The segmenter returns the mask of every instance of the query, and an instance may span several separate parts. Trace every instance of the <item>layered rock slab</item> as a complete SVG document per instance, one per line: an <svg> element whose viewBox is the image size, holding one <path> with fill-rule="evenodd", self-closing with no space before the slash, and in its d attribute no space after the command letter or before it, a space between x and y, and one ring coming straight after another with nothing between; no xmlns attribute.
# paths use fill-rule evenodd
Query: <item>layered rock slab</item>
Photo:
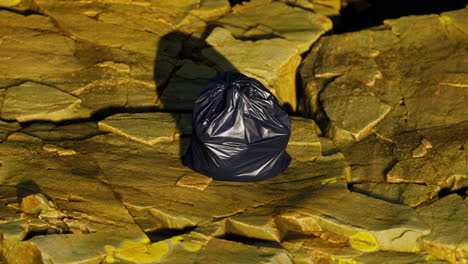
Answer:
<svg viewBox="0 0 468 264"><path fill-rule="evenodd" d="M466 116L467 111L466 74L461 62L466 60L466 20L460 20L468 13L467 8L435 15L405 17L385 21L384 25L371 29L320 38L302 65L301 72L304 82L305 97L303 101L305 110L325 124L329 121L326 133L343 152L351 167L350 183L356 184L356 190L386 200L406 204L414 207L437 198L438 193L442 190L454 191L466 187L466 177L467 173L465 144Z"/></svg>
<svg viewBox="0 0 468 264"><path fill-rule="evenodd" d="M173 141L182 134L187 134L191 133L190 119L188 114L175 114L159 112L153 113L145 113L125 114L125 113L114 115L99 122L98 125L101 131L111 132L138 142L150 145L154 145L160 142L167 141Z"/></svg>
<svg viewBox="0 0 468 264"><path fill-rule="evenodd" d="M228 30L237 38L260 39L266 39L281 38L289 41L302 53L308 50L313 43L323 34L332 28L331 20L324 16L299 8L292 7L284 3L267 0L253 0L255 1L245 2L241 5L234 6L232 11L215 22Z"/></svg>
<svg viewBox="0 0 468 264"><path fill-rule="evenodd" d="M468 213L468 204L466 199L463 199L456 194L452 194L439 200L430 205L418 208L417 212L423 221L427 222L432 229L431 233L421 238L419 242L420 248L429 252L438 258L446 260L452 263L463 263L468 261L468 229L467 225Z"/></svg>
<svg viewBox="0 0 468 264"><path fill-rule="evenodd" d="M216 76L216 72L214 69L203 64L197 64L190 60L184 60L180 69L176 72L175 77L171 79L161 95L158 99L158 104L162 110L177 111L183 110L188 111L192 111L194 102L210 79Z"/></svg>
<svg viewBox="0 0 468 264"><path fill-rule="evenodd" d="M18 86L28 81L58 89L74 98L78 97L81 101L81 105L94 111L98 111L112 107L154 106L157 95L152 75L148 77L137 76L139 66L130 68L134 58L151 67L154 63L154 53L145 60L140 56L125 56L121 54L110 54L106 47L99 47L87 42L80 41L73 37L68 37L60 33L58 28L47 17L36 15L26 17L21 15L1 11L0 18L3 34L6 38L0 42L2 62L0 67L1 83L5 82L6 88L13 86ZM41 119L59 121L64 120L52 115L50 119L45 115L33 119L36 120ZM71 118L79 118L88 117L89 115L75 113ZM111 60L117 60L123 63L115 63ZM8 23L8 21L15 21L15 23ZM71 116L64 116L65 120Z"/></svg>
<svg viewBox="0 0 468 264"><path fill-rule="evenodd" d="M296 93L295 88L296 78L295 74L301 60L300 53L296 47L286 40L277 38L269 40L247 41L238 40L233 37L230 32L222 28L215 28L205 41L213 47L202 51L205 58L214 63L223 71L238 71L248 76L256 79L266 86L283 104L288 104L292 109L296 109Z"/></svg>
<svg viewBox="0 0 468 264"><path fill-rule="evenodd" d="M312 119L309 119L297 117L291 117L291 135L288 143L287 152L291 155L293 159L306 162L307 161L312 161L318 157L322 155L322 149L321 144L319 139L319 135L321 135L321 131Z"/></svg>
<svg viewBox="0 0 468 264"><path fill-rule="evenodd" d="M306 95L309 99L309 111L314 111L318 92L323 89L320 100L323 105L329 104L337 97L341 100L349 100L355 96L368 96L389 106L393 111L403 100L408 113L408 125L413 128L427 128L460 123L466 120L461 116L465 109L466 93L462 87L466 86L466 78L460 66L465 57L462 46L467 41L463 34L464 22L450 18L462 16L468 11L461 10L444 13L439 16L434 15L403 18L386 21L380 30L370 30L325 37L318 42L302 68L302 75L305 80ZM324 110L338 128L352 132L353 128L342 123L332 112L338 107L330 107ZM452 110L449 119L442 121L441 115L449 111L448 107ZM352 101L343 101L340 108L352 106ZM335 78L324 87L319 81ZM446 93L442 94L436 91L446 87ZM429 68L415 66L432 63ZM422 103L425 99L434 101L431 103ZM414 44L422 48L418 50L413 49ZM450 74L453 70L462 72L458 74ZM432 24L436 30L425 25ZM374 105L373 109L377 111L379 107ZM415 61L415 56L421 60ZM370 120L365 123L371 124Z"/></svg>
<svg viewBox="0 0 468 264"><path fill-rule="evenodd" d="M91 261L99 259L129 261L136 261L135 257L169 259L175 263L180 259L203 259L222 258L228 260L237 257L236 253L220 255L216 252L243 252L251 259L285 263L290 259L284 251L269 248L261 249L214 238L230 233L248 237L273 241L287 241L292 233L313 236L317 232L339 234L326 236L331 241L341 241L350 245L350 251L369 251L390 250L411 251L417 238L427 233L425 225L421 223L411 208L392 204L346 191L347 165L343 154L330 152L333 147L318 138L319 142L324 142L322 151L329 156L318 156L313 163L294 160L289 169L282 174L267 181L256 183L207 182L199 175L181 166L177 157L161 153L157 148L112 133L100 135L77 141L54 141L57 147L74 150L76 154L69 156L61 156L55 152L50 152L50 143L46 144L41 140L21 133L14 133L0 144L2 181L25 192L23 197L39 192L55 204L50 212L39 212L41 224L23 223L24 226L55 230L56 235L37 236L27 241L21 241L27 234L20 226L9 239L7 253L14 257L17 252L36 252L34 256L70 263L81 258ZM142 232L149 234L160 230L192 228L197 227L196 231L211 240L206 244L188 238L149 242ZM296 142L314 143L317 139L315 127L310 120L294 118L302 132L293 137ZM66 243L70 245L87 244L79 249L80 255L59 255L52 245ZM172 253L157 256L149 254L146 249L159 249L167 247L173 249ZM122 237L109 236L120 229ZM176 248L171 246L178 241L182 244ZM67 230L73 234L59 234ZM122 230L134 230L128 234ZM27 162L17 162L25 158ZM378 214L378 218L368 216ZM265 255L258 252L271 252Z"/></svg>
<svg viewBox="0 0 468 264"><path fill-rule="evenodd" d="M86 118L90 116L90 110L81 106L81 100L68 94L49 86L31 82L27 82L17 86L8 88L5 93L2 108L0 109L2 118L8 120L16 120L20 122L25 122L34 120L59 121L73 119Z"/></svg>

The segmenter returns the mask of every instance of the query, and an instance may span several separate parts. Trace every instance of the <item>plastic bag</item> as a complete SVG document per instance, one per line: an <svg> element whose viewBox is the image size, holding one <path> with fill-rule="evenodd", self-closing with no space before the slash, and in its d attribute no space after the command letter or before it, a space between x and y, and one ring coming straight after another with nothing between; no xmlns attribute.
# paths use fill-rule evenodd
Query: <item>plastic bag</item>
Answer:
<svg viewBox="0 0 468 264"><path fill-rule="evenodd" d="M183 160L183 164L216 180L231 181L258 181L270 178L285 170L290 163L291 158L286 152L291 130L290 118L277 99L258 81L239 73L225 72L210 80L194 104L193 117L193 131L191 144Z"/></svg>

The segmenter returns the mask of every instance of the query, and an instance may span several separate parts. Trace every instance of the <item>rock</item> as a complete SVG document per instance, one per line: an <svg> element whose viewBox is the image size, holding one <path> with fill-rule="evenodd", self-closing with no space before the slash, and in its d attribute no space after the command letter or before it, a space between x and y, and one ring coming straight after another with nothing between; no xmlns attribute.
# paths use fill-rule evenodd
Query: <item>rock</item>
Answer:
<svg viewBox="0 0 468 264"><path fill-rule="evenodd" d="M293 263L284 249L261 247L252 246L225 240L213 238L208 243L204 249L204 253L197 257L201 262L206 263L220 262L225 263L277 263L293 264Z"/></svg>
<svg viewBox="0 0 468 264"><path fill-rule="evenodd" d="M111 132L144 144L153 145L166 141L172 141L182 134L188 132L187 123L187 118L183 118L179 115L175 115L168 113L137 113L133 114L117 114L107 118L104 120L99 122L98 125L101 131Z"/></svg>
<svg viewBox="0 0 468 264"><path fill-rule="evenodd" d="M83 103L83 105L95 111L112 107L126 106L127 100L127 93L128 88L130 67L126 64L110 62L103 62L95 66L103 68L103 73L107 78L103 80L96 80L90 83L85 86L71 92L71 94L81 99Z"/></svg>
<svg viewBox="0 0 468 264"><path fill-rule="evenodd" d="M9 253L11 249L15 247L15 245L25 238L27 234L27 230L24 229L23 226L27 222L23 220L10 221L12 222L4 223L0 224L0 248L3 259L7 257L12 253Z"/></svg>
<svg viewBox="0 0 468 264"><path fill-rule="evenodd" d="M465 9L434 15L404 17L385 21L384 25L360 31L319 37L331 28L331 21L322 15L340 12L341 4L339 0L291 1L254 0L230 7L230 1L208 0L79 2L75 1L26 0L16 1L0 0L0 35L0 224L0 245L3 262L19 264L52 263L215 263L442 263L466 262L466 202L456 194L463 196L467 185L466 122L466 72L464 68L467 27ZM205 82L225 69L240 71L263 82L288 109L311 118L292 117L292 132L287 151L294 157L288 170L269 180L253 183L219 182L191 171L180 163L191 132L191 114L154 111L188 111ZM296 94L297 70L303 55L313 45L300 70L304 91Z"/></svg>
<svg viewBox="0 0 468 264"><path fill-rule="evenodd" d="M200 94L203 87L207 84L208 80L216 76L216 71L213 69L205 65L196 64L192 61L186 60L179 70L177 71L176 75L169 83L158 100L159 100L158 105L160 105L162 109L166 110L175 111L185 110L190 111L193 109L193 104Z"/></svg>
<svg viewBox="0 0 468 264"><path fill-rule="evenodd" d="M256 0L234 6L232 12L222 17L217 22L232 33L235 38L266 39L282 38L291 42L296 46L300 53L307 51L314 42L323 34L332 28L332 23L327 17L299 8L294 8L280 2L276 2L269 0ZM276 19L269 19L274 16Z"/></svg>
<svg viewBox="0 0 468 264"><path fill-rule="evenodd" d="M288 144L287 151L293 158L304 162L313 160L319 156L321 156L321 144L319 140L318 134L320 133L320 129L318 127L312 119L308 119L296 117L291 117L291 135Z"/></svg>
<svg viewBox="0 0 468 264"><path fill-rule="evenodd" d="M427 206L421 207L416 210L418 214L432 229L431 233L420 238L419 245L420 248L427 251L435 257L449 261L451 263L463 263L468 261L468 232L466 222L468 215L468 210L467 199L464 200L454 193L441 199Z"/></svg>
<svg viewBox="0 0 468 264"><path fill-rule="evenodd" d="M320 1L302 0L282 0L282 2L284 2L288 4L288 5L299 6L299 7L307 9L312 10L317 13L320 14L327 16L336 16L340 15L341 5L342 7L341 1L335 0L324 0Z"/></svg>
<svg viewBox="0 0 468 264"><path fill-rule="evenodd" d="M319 191L314 192L297 202L297 206L300 210L289 209L285 210L290 212L299 211L313 219L321 230L313 230L316 231L327 231L348 237L351 247L363 251L390 250L396 250L406 252L411 252L416 245L418 238L430 232L426 225L420 220L416 216L415 212L410 208L404 206L388 203L359 194L355 193L349 193L333 189L326 188ZM379 215L379 220L368 217L370 213L366 208L371 208L372 212ZM337 199L333 208L327 207L330 202L330 198ZM398 215L398 219L394 217Z"/></svg>
<svg viewBox="0 0 468 264"><path fill-rule="evenodd" d="M394 146L391 142L383 141L376 137L371 135L360 141L355 143L351 146L343 151L343 153L351 167L351 176L350 183L371 182L385 182L385 178L388 171L394 164L396 159L395 154Z"/></svg>
<svg viewBox="0 0 468 264"><path fill-rule="evenodd" d="M413 253L396 252L388 251L381 251L379 252L367 253L352 259L351 261L355 261L355 263L360 263L367 264L378 263L401 264L408 264L429 263L433 263L446 264L447 262L439 260L435 258L431 255L423 252Z"/></svg>
<svg viewBox="0 0 468 264"><path fill-rule="evenodd" d="M48 152L52 152L56 153L60 156L76 155L78 153L72 149L67 149L63 148L50 144L45 144L43 147L44 150Z"/></svg>
<svg viewBox="0 0 468 264"><path fill-rule="evenodd" d="M103 178L112 185L122 198L125 203L143 229L148 231L166 228L181 229L209 222L214 218L222 218L268 202L272 200L280 199L300 191L294 183L300 181L321 186L332 186L346 188L344 181L344 164L343 160L328 161L321 164L304 165L295 172L276 177L270 184L244 184L242 188L238 188L238 183L211 182L203 191L204 195L200 196L200 190L195 188L182 188L176 184L181 181L181 177L185 176L191 171L181 166L177 157L170 157L144 145L140 144L133 145L129 140L109 134L89 139L86 144L80 143L81 149L77 150L81 153L93 152L100 167L107 177ZM216 204L227 195L235 198L235 202L230 202L220 207ZM334 178L335 182L322 185L322 181L328 178ZM96 153L95 146L100 146L104 148ZM127 173L131 173L135 177L129 178ZM154 178L157 178L159 183L155 185ZM325 171L331 172L324 176ZM192 183L198 185L197 180ZM157 201L157 205L151 201ZM134 185L135 181L139 185Z"/></svg>
<svg viewBox="0 0 468 264"><path fill-rule="evenodd" d="M53 24L48 17L36 15L26 16L5 11L0 12L1 36L9 36L0 42L0 56L2 60L0 67L0 71L2 78L13 80L33 81L40 83L47 83L44 79L70 72L76 71L86 66L79 59L74 57L76 44L73 40L59 33L57 28ZM11 24L10 21L16 21Z"/></svg>
<svg viewBox="0 0 468 264"><path fill-rule="evenodd" d="M315 98L314 94L324 89L322 100L323 105L336 98L326 94L334 95L340 98L344 96L369 96L376 97L390 107L395 107L402 96L408 112L408 126L415 128L426 128L462 122L464 118L460 116L464 103L453 106L449 101L453 101L455 93L462 94L461 88L466 79L463 74L452 75L445 72L449 69L456 69L464 56L448 56L459 49L456 43L462 43L467 42L454 27L464 27L463 22L456 20L450 24L441 23L437 15L402 18L385 22L388 27L381 30L368 30L323 38L314 48L314 52L306 60L315 60L315 64L308 63L302 70L302 74L310 83L310 87L319 86L315 91L310 90L310 98ZM467 12L465 8L461 10L443 13L441 17L458 17ZM438 84L447 83L446 93L440 94L435 90ZM438 61L433 66L426 69L412 66L424 64L429 61ZM317 79L329 79L333 77L337 77L324 88ZM448 120L442 121L444 114L448 111L454 111ZM412 35L409 39L398 39L403 35ZM352 102L343 101L345 107L352 106ZM401 91L392 86L400 82ZM413 49L415 44L422 48L417 51ZM439 28L437 34L433 35L434 28ZM429 104L424 100L433 100L434 104ZM429 23L435 27L426 27ZM310 104L317 103L311 99ZM329 115L330 110L324 109ZM309 109L316 109L312 105ZM430 54L431 59L425 55ZM353 64L353 70L349 70ZM344 43L354 43L349 45Z"/></svg>
<svg viewBox="0 0 468 264"><path fill-rule="evenodd" d="M197 10L191 10L192 14L206 21L214 20L220 17L221 17L227 13L231 10L229 1L208 0L204 0L206 1L201 2Z"/></svg>
<svg viewBox="0 0 468 264"><path fill-rule="evenodd" d="M467 111L463 88L467 80L465 70L460 67L460 61L466 60L460 47L466 43L466 38L462 36L467 23L458 18L468 12L467 8L435 15L405 17L385 21L383 26L355 32L323 37L314 46L312 52L308 54L301 68L304 92L303 108L321 124L330 122L325 135L333 139L334 143L343 153L351 166L350 183L357 183L356 188L369 195L413 206L417 206L434 198L440 189L457 190L465 186L466 165L464 148L466 115L460 114ZM445 89L443 94L439 89Z"/></svg>
<svg viewBox="0 0 468 264"><path fill-rule="evenodd" d="M251 212L245 212L242 214L232 216L228 218L226 225L226 231L233 234L240 235L239 236L271 241L280 242L284 236L287 230L282 229L278 227L277 222L272 215L274 210L268 207L264 208L262 208L255 210Z"/></svg>
<svg viewBox="0 0 468 264"><path fill-rule="evenodd" d="M1 0L0 3L0 7L8 8L12 10L22 11L26 11L31 8L33 2L30 0Z"/></svg>
<svg viewBox="0 0 468 264"><path fill-rule="evenodd" d="M46 212L54 210L55 205L51 202L47 200L47 199L44 195L39 193L40 194L34 194L23 198L21 202L21 211L22 211L27 214L35 214L43 212L46 213Z"/></svg>
<svg viewBox="0 0 468 264"><path fill-rule="evenodd" d="M18 123L14 122L9 122L1 121L0 119L0 142L6 139L9 135L9 134L13 133L21 128L21 127Z"/></svg>
<svg viewBox="0 0 468 264"><path fill-rule="evenodd" d="M153 55L157 46L158 38L166 34L171 30L171 26L166 24L160 20L143 17L141 13L145 11L146 7L137 5L118 5L121 9L117 12L115 12L116 5L111 5L107 8L99 4L93 5L75 2L56 4L46 0L36 2L41 11L53 19L61 30L73 36L78 39L90 42L96 45L112 48L119 48L125 51L130 51L147 55ZM93 18L89 11L95 11L98 15L98 19ZM140 30L141 26L148 30ZM90 32L89 28L95 28ZM144 24L140 23L145 20Z"/></svg>
<svg viewBox="0 0 468 264"><path fill-rule="evenodd" d="M79 234L65 234L57 235L37 236L27 241L22 242L16 245L5 257L8 263L18 263L31 264L49 262L60 264L76 263L78 261L86 261L89 263L99 263L105 258L107 253L106 249L111 246L117 247L126 241L139 241L146 238L143 233L133 230L118 230L121 232L113 233ZM63 254L63 252L75 252L72 254Z"/></svg>
<svg viewBox="0 0 468 264"><path fill-rule="evenodd" d="M387 115L391 108L390 106L380 101L375 97L353 96L348 97L341 97L323 99L324 101L324 108L334 126L336 126L335 133L346 133L346 135L333 134L332 137L335 138L349 137L349 134L354 140L359 141L372 133L372 128Z"/></svg>
<svg viewBox="0 0 468 264"><path fill-rule="evenodd" d="M466 140L466 125L462 124L446 128L442 128L429 130L418 133L424 135L425 142L430 142L432 147L426 149L427 153L421 157L414 157L414 151L407 154L401 154L401 159L387 174L387 181L393 183L413 183L437 185L443 188L449 187L448 178L457 176L463 178L467 174L466 169L466 152L462 146ZM419 148L419 142L414 142L412 148Z"/></svg>
<svg viewBox="0 0 468 264"><path fill-rule="evenodd" d="M286 248L292 255L295 263L307 264L320 263L333 263L333 261L344 261L352 259L355 257L364 254L360 251L352 248L345 244L339 244L331 243L319 238L311 238L298 238L289 240L282 243L282 246Z"/></svg>
<svg viewBox="0 0 468 264"><path fill-rule="evenodd" d="M364 182L366 183L353 184L353 190L373 197L391 202L408 205L408 206L415 207L420 205L425 202L436 198L440 191L440 187L436 185L409 184L411 183L403 184L377 183L368 182Z"/></svg>
<svg viewBox="0 0 468 264"><path fill-rule="evenodd" d="M4 102L1 111L1 117L8 120L16 120L20 122L24 122L34 120L63 121L68 119L85 118L89 117L90 111L80 106L81 102L79 99L68 94L51 87L31 82L27 82L22 85L8 88L5 94Z"/></svg>
<svg viewBox="0 0 468 264"><path fill-rule="evenodd" d="M22 132L32 136L37 137L45 141L55 141L80 140L88 138L97 135L101 133L98 128L97 123L93 122L79 122L81 123L57 125L49 123L34 123L25 128L21 130Z"/></svg>
<svg viewBox="0 0 468 264"><path fill-rule="evenodd" d="M96 28L95 33L106 41L102 43L85 40L76 37L71 33L68 38L56 28L47 16L29 15L27 20L25 16L6 12L0 12L1 34L9 38L0 41L2 62L0 66L0 72L3 78L16 81L8 86L30 81L53 87L76 96L81 99L81 105L86 106L98 113L111 109L129 107L154 108L157 97L155 81L167 79L174 66L175 59L168 56L176 56L182 45L174 45L169 49L165 49L165 44L157 42L164 34L164 29L171 28L166 24L155 23L160 27L156 31L162 34L158 37L138 29L133 31L114 25L112 20L109 24L101 23L105 26ZM97 12L93 6L84 7L73 3L69 3L62 5L55 5L64 13L50 15L54 21L62 26L60 16L67 17L89 29L89 22L97 21L87 15L72 13L82 11L89 15L91 11L99 13L102 18L107 17L101 12ZM120 39L109 36L110 42L105 38L107 33L99 32L99 28L105 30L110 27L116 32L122 29L122 34L110 34L124 36L134 40L127 42L133 44L135 39L140 39L144 45L150 45L147 52L141 47L135 47L136 54L128 54L134 52L117 47ZM154 64L158 46L162 49L160 56L167 63L160 63L155 77ZM47 12L48 7L45 1L38 1L41 11ZM91 41L95 37L92 32ZM127 22L133 20L124 18ZM59 27L62 32L65 28ZM88 117L89 115L74 118Z"/></svg>
<svg viewBox="0 0 468 264"><path fill-rule="evenodd" d="M206 59L214 63L223 71L238 71L248 76L256 79L266 86L283 104L288 104L293 110L296 109L296 93L294 88L296 83L295 74L301 60L298 49L288 41L276 38L269 40L247 41L236 40L227 30L220 28L215 28L205 41L213 47L205 49L202 52Z"/></svg>
<svg viewBox="0 0 468 264"><path fill-rule="evenodd" d="M176 185L178 186L190 188L194 188L202 191L206 189L212 180L212 178L199 174L194 172L187 175L182 176L177 182Z"/></svg>

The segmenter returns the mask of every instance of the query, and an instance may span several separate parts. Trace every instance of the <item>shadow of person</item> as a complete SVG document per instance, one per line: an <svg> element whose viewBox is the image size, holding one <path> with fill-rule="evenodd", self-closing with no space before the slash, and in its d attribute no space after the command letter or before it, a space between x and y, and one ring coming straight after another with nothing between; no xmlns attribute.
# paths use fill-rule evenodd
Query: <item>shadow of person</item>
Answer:
<svg viewBox="0 0 468 264"><path fill-rule="evenodd" d="M177 131L181 134L177 154L181 160L190 143L190 137L192 126L192 116L193 104L208 81L220 73L226 71L238 71L233 65L213 48L206 43L206 39L214 28L209 26L203 33L198 36L192 35L177 31L171 32L161 38L157 47L154 66L154 79L156 86L157 98L157 106L159 111L170 113L176 122ZM205 57L208 52L210 60Z"/></svg>

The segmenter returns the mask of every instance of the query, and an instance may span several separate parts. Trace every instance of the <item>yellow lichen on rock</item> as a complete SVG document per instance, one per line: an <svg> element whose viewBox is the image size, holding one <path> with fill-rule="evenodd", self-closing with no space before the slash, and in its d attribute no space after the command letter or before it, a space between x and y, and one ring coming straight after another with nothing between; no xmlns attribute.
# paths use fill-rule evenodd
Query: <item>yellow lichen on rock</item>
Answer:
<svg viewBox="0 0 468 264"><path fill-rule="evenodd" d="M21 1L21 0L0 0L0 7L12 7L17 5L22 2Z"/></svg>
<svg viewBox="0 0 468 264"><path fill-rule="evenodd" d="M443 16L443 15L439 17L439 21L443 24L451 24L452 22L451 18L447 16Z"/></svg>
<svg viewBox="0 0 468 264"><path fill-rule="evenodd" d="M334 177L332 178L328 178L321 181L322 186L323 185L331 183L336 183L337 181L338 180Z"/></svg>
<svg viewBox="0 0 468 264"><path fill-rule="evenodd" d="M183 247L187 250L193 252L195 252L201 249L201 244L190 242L185 242L184 244L183 242Z"/></svg>
<svg viewBox="0 0 468 264"><path fill-rule="evenodd" d="M181 243L183 241L183 237L181 236L177 236L170 238L170 243L173 245Z"/></svg>
<svg viewBox="0 0 468 264"><path fill-rule="evenodd" d="M379 245L375 237L375 236L368 232L358 232L353 235L349 237L350 245L354 248L363 251L373 251L378 249Z"/></svg>
<svg viewBox="0 0 468 264"><path fill-rule="evenodd" d="M360 262L354 261L356 260L350 258L346 259L339 259L334 256L332 256L331 260L334 261L335 261L339 264L360 264Z"/></svg>
<svg viewBox="0 0 468 264"><path fill-rule="evenodd" d="M123 260L129 261L137 263L150 263L161 260L166 254L169 250L169 247L167 243L163 241L161 241L151 244L148 238L145 238L136 242L127 240L123 242L121 247L116 249L112 246L108 245L105 246L105 249L108 254L105 260L108 263L113 263L115 260L115 256Z"/></svg>

